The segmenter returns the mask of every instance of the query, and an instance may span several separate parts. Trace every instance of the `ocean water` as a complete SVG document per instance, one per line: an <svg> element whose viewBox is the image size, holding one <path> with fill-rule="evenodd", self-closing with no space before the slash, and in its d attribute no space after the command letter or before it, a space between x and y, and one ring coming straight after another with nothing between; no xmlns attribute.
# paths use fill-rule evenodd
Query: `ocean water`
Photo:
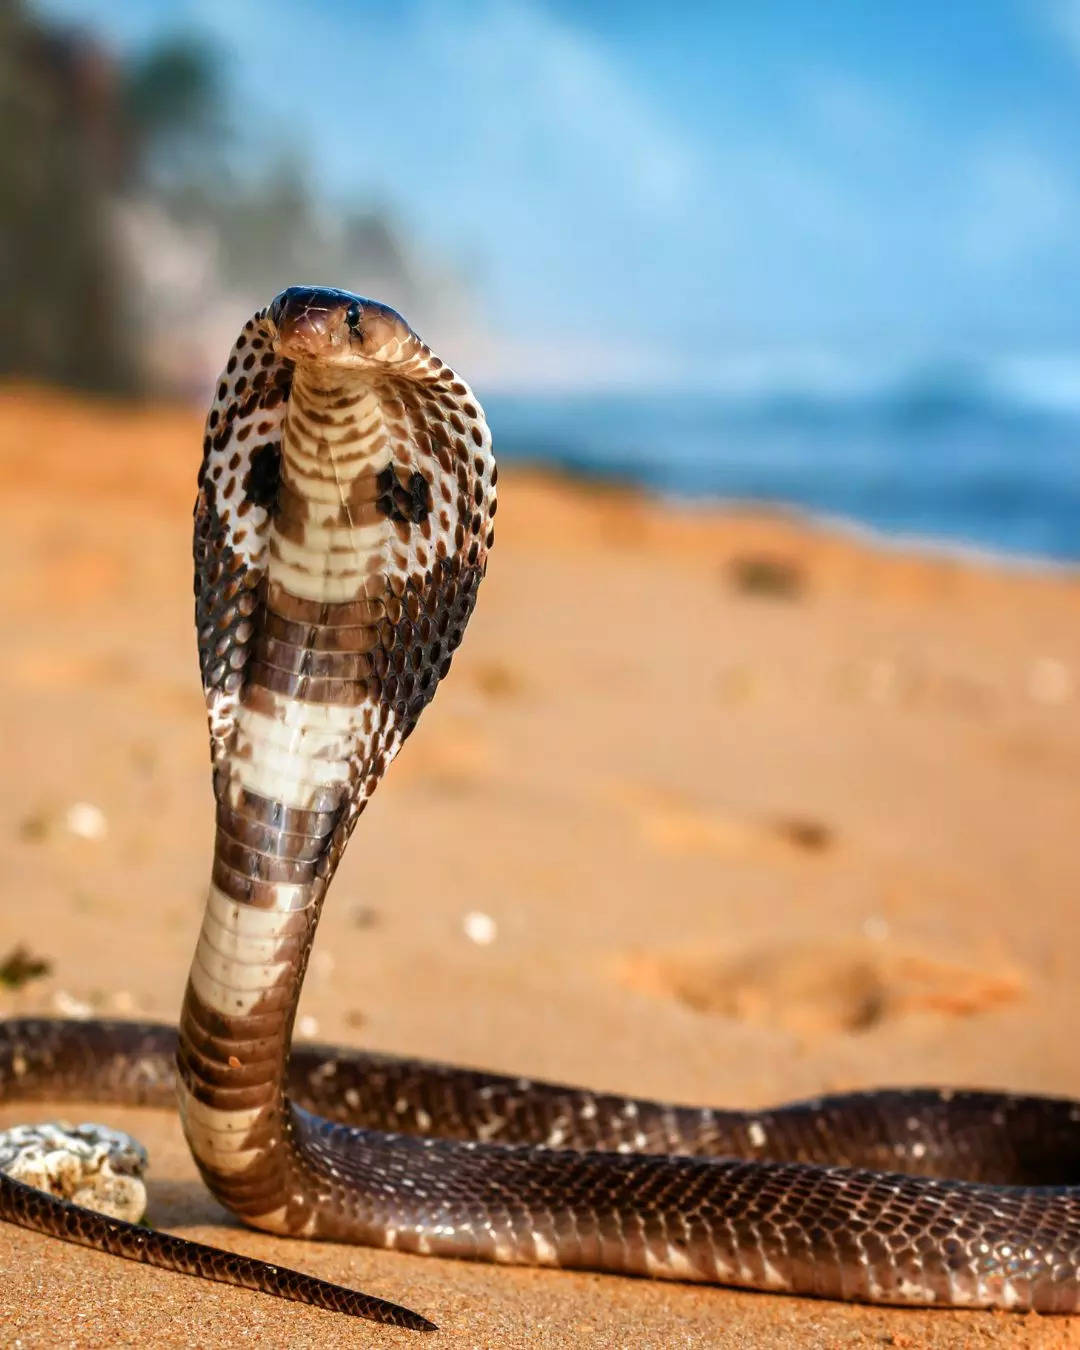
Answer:
<svg viewBox="0 0 1080 1350"><path fill-rule="evenodd" d="M484 400L500 456L556 465L579 475L631 482L682 499L780 503L905 540L1067 563L1080 562L1080 382L1070 370L1033 373L1020 366L1007 371L941 368L878 380L741 380L720 391L492 396Z"/></svg>

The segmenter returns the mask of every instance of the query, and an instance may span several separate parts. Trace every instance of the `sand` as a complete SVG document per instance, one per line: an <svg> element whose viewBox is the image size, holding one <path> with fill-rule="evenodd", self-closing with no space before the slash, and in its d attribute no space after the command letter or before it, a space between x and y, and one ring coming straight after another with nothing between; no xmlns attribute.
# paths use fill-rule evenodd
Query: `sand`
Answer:
<svg viewBox="0 0 1080 1350"><path fill-rule="evenodd" d="M779 514L676 511L630 493L575 485L510 465L502 477L497 547L470 631L448 680L366 815L327 906L300 1013L308 1036L707 1104L754 1105L873 1084L949 1083L1080 1095L1077 899L1080 889L1080 578L882 550ZM0 1014L77 1009L171 1020L176 1014L201 911L211 845L211 798L191 621L188 532L200 419L184 411L117 409L21 388L0 394L0 609L5 738L0 814L4 851L0 958L18 943L51 962L51 974L0 995ZM443 1327L433 1347L1080 1346L1080 1322L999 1314L883 1310L586 1274L505 1269L273 1238L239 1228L198 1183L174 1115L65 1106L68 1118L102 1119L135 1132L151 1149L150 1216L157 1225L347 1282L416 1307ZM6 1346L406 1346L417 1339L251 1294L156 1272L5 1226L0 1228L0 1343ZM47 1107L5 1106L0 1124L55 1115Z"/></svg>

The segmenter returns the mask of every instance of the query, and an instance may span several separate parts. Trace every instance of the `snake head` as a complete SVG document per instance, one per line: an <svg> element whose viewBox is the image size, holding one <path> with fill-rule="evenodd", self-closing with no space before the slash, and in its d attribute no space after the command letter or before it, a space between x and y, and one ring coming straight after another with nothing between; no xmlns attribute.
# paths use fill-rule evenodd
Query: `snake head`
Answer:
<svg viewBox="0 0 1080 1350"><path fill-rule="evenodd" d="M413 355L421 343L402 316L389 307L346 291L329 288L294 286L283 291L272 301L265 317L273 329L273 340L278 355L291 360L357 367L395 364Z"/></svg>

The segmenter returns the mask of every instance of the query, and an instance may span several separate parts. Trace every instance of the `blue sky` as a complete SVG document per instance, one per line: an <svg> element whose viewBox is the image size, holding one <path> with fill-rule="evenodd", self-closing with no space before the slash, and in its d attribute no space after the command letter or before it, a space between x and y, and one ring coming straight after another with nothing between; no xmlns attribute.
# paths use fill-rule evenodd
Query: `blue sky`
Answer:
<svg viewBox="0 0 1080 1350"><path fill-rule="evenodd" d="M385 204L431 256L467 270L493 334L607 378L706 379L716 353L818 351L1036 356L1080 352L1080 0L734 0L673 5L557 0L323 0L318 5L281 0L48 0L43 11L83 22L125 49L177 28L206 34L220 50L229 88L257 156L284 139L301 151L326 196Z"/></svg>

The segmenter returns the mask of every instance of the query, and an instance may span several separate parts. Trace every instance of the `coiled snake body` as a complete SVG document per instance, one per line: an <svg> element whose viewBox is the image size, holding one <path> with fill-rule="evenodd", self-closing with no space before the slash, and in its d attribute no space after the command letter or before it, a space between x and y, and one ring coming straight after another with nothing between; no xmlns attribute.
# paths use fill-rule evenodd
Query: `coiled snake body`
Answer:
<svg viewBox="0 0 1080 1350"><path fill-rule="evenodd" d="M139 1023L23 1021L0 1022L0 1091L5 1099L62 1096L162 1104L176 1091L186 1136L210 1191L248 1224L271 1231L478 1259L594 1269L877 1302L1071 1311L1080 1309L1080 1104L1054 1099L932 1090L857 1094L753 1113L679 1107L328 1047L290 1050L293 1017L325 893L363 807L446 672L472 610L493 537L496 473L483 414L467 386L389 308L339 291L291 287L248 322L232 350L209 415L195 516L196 627L209 723L218 826L212 880L178 1029ZM408 1310L300 1274L99 1216L0 1176L0 1217L120 1255L418 1329L432 1325Z"/></svg>

